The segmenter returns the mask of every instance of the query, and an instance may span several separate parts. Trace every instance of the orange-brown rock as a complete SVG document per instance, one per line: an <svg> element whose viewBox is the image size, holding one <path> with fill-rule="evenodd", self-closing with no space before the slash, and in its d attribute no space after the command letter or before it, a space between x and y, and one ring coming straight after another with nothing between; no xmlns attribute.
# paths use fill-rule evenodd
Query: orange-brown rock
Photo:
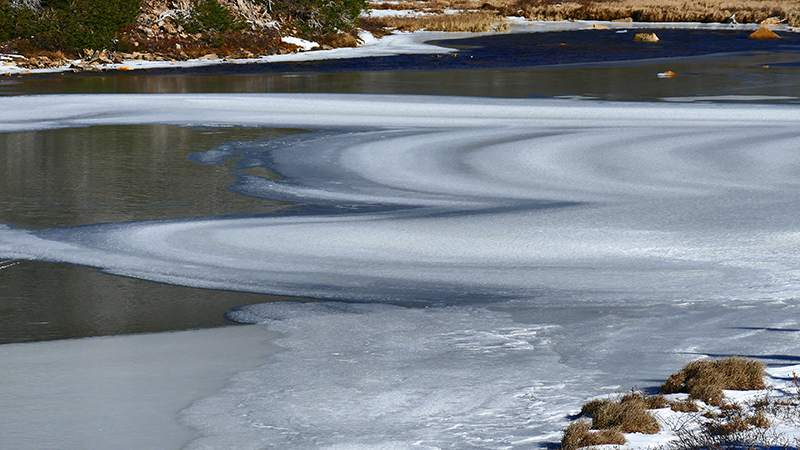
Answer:
<svg viewBox="0 0 800 450"><path fill-rule="evenodd" d="M775 33L766 26L763 26L748 36L752 39L766 40L775 39L780 39L780 36Z"/></svg>
<svg viewBox="0 0 800 450"><path fill-rule="evenodd" d="M639 42L655 42L659 41L659 39L655 33L636 33L634 36L633 40Z"/></svg>

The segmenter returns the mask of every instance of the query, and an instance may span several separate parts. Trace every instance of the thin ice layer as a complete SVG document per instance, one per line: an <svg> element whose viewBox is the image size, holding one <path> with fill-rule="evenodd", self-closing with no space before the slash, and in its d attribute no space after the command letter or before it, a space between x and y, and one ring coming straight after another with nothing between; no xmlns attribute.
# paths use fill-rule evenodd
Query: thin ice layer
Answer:
<svg viewBox="0 0 800 450"><path fill-rule="evenodd" d="M212 114L220 121L274 126L291 124L339 130L251 143L234 143L191 156L199 162L214 164L239 157L240 170L262 165L279 176L276 180L242 174L242 182L233 188L245 194L286 200L340 212L239 219L211 219L105 225L27 233L15 229L0 233L0 256L65 262L98 267L112 273L189 286L363 301L457 301L462 299L545 298L566 291L613 293L617 298L643 301L656 293L664 299L737 298L751 299L790 296L798 287L799 218L792 207L799 201L797 108L778 106L583 103L574 101L543 101L334 95L176 96L55 96L47 109L34 109L31 99L2 99L27 128L134 122L202 123Z"/></svg>
<svg viewBox="0 0 800 450"><path fill-rule="evenodd" d="M239 449L527 449L557 444L570 419L589 398L638 388L652 390L691 359L735 354L757 357L768 363L787 363L798 341L794 317L797 301L754 304L720 302L676 305L668 304L623 308L595 305L537 308L521 302L483 307L411 308L369 304L266 304L246 307L232 315L239 320L259 323L284 335L275 343L287 348L263 367L239 374L226 390L199 401L182 413L186 423L200 430L202 436L187 447L192 450L214 449L229 446Z"/></svg>

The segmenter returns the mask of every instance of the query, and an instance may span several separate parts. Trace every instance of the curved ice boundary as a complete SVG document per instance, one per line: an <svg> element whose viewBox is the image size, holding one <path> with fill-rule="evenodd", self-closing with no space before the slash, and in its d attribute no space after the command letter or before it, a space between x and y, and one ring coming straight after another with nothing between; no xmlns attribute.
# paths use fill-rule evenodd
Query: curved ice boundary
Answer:
<svg viewBox="0 0 800 450"><path fill-rule="evenodd" d="M326 129L330 131L249 143L232 143L191 156L198 162L216 164L237 155L241 169L263 165L280 176L276 179L243 175L236 189L243 193L325 207L338 213L239 219L225 218L101 225L44 231L0 230L0 258L57 261L98 267L111 273L191 286L364 301L453 301L467 299L530 298L546 302L582 291L622 299L774 298L793 295L798 286L800 221L794 207L800 199L798 154L800 109L791 106L688 104L628 104L596 102L341 95L88 95L0 98L0 131L107 124L252 125Z"/></svg>

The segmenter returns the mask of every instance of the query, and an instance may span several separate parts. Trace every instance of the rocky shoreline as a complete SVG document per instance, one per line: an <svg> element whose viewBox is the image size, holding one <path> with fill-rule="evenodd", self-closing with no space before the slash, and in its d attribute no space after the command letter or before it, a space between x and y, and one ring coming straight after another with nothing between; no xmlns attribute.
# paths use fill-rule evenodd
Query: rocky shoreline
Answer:
<svg viewBox="0 0 800 450"><path fill-rule="evenodd" d="M346 33L342 32L318 37L314 42L295 37L300 33L289 23L272 16L266 8L246 0L222 1L224 5L246 20L248 28L236 32L190 33L181 25L190 5L189 0L148 0L133 25L124 31L120 39L124 41L125 50L97 50L85 49L77 54L70 55L59 52L38 52L34 54L22 54L0 47L0 75L23 75L48 72L95 72L126 71L147 68L149 63L189 63L194 64L230 62L263 62L266 57L292 54L312 50L327 50L344 47L358 47L384 36L423 29L434 31L479 31L500 32L517 31L541 24L565 23L565 28L574 29L577 24L585 23L584 27L591 29L607 29L610 24L638 29L644 24L629 17L612 19L605 21L558 16L562 20L554 22L553 17L531 16L528 3L499 0L480 3L469 0L444 2L457 9L432 7L430 1L371 3L371 10L362 14L360 26ZM799 32L797 28L788 25L786 18L771 16L750 24L740 24L733 21L728 26L754 30L761 27L761 34L767 38L779 38L771 29L789 32ZM485 29L473 29L469 22L478 16ZM431 17L448 17L450 25L437 25ZM419 19L419 27L413 24Z"/></svg>

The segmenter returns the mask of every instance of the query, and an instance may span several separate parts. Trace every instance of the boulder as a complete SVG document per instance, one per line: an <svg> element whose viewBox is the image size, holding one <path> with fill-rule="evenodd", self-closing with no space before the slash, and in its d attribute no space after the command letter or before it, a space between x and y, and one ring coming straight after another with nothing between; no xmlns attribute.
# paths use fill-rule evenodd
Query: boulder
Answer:
<svg viewBox="0 0 800 450"><path fill-rule="evenodd" d="M762 26L757 30L748 36L752 39L766 40L775 39L780 39L780 37L766 26Z"/></svg>
<svg viewBox="0 0 800 450"><path fill-rule="evenodd" d="M763 20L758 24L763 25L774 25L781 24L782 20L778 17L777 16L773 16Z"/></svg>
<svg viewBox="0 0 800 450"><path fill-rule="evenodd" d="M639 42L655 42L659 41L659 39L655 33L636 33L634 36L633 40Z"/></svg>
<svg viewBox="0 0 800 450"><path fill-rule="evenodd" d="M604 25L597 24L593 24L589 26L588 25L587 29L604 30L609 29L609 27Z"/></svg>

